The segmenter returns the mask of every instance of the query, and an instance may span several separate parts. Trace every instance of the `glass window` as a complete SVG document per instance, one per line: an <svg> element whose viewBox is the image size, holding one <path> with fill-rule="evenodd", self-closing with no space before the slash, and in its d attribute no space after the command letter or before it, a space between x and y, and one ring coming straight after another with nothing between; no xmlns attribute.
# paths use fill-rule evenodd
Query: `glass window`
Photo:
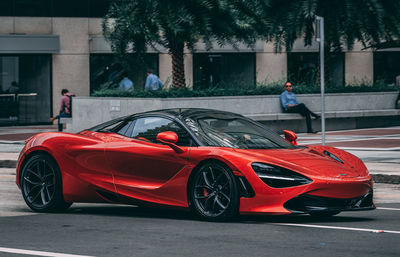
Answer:
<svg viewBox="0 0 400 257"><path fill-rule="evenodd" d="M288 62L288 80L294 83L301 84L314 85L319 83L319 53L315 52L300 53L296 52L287 54ZM344 53L331 53L326 59L325 73L329 75L326 76L327 82L326 80L327 85L342 86L344 83Z"/></svg>
<svg viewBox="0 0 400 257"><path fill-rule="evenodd" d="M108 11L110 4L115 0L89 0L89 17L101 17L105 16Z"/></svg>
<svg viewBox="0 0 400 257"><path fill-rule="evenodd" d="M260 149L283 148L293 148L294 146L284 140L277 134L271 131L270 131L259 125L246 119L235 116L230 116L227 114L217 115L219 114L214 114L215 117L202 117L198 118L194 117L184 119L189 128L208 146L214 146L247 149Z"/></svg>
<svg viewBox="0 0 400 257"><path fill-rule="evenodd" d="M11 0L1 0L0 3L0 16L14 16L13 9L13 1Z"/></svg>
<svg viewBox="0 0 400 257"><path fill-rule="evenodd" d="M137 119L134 128L130 137L152 142L153 143L159 143L156 138L160 132L171 131L175 132L178 136L178 140L177 145L182 146L192 146L192 139L188 132L181 127L180 125L175 122L165 118L157 117L147 117L145 118L141 118Z"/></svg>
<svg viewBox="0 0 400 257"><path fill-rule="evenodd" d="M119 84L123 77L124 72L126 72L129 78L133 81L134 85L134 89L139 90L143 90L144 88L146 77L146 73L147 69L152 69L158 75L158 54L149 53L145 55L145 65L135 65L134 63L130 63L126 65L122 65L118 62L113 54L90 54L90 89L91 93L102 88L118 88Z"/></svg>
<svg viewBox="0 0 400 257"><path fill-rule="evenodd" d="M47 123L49 119L52 115L51 110L51 55L30 55L0 55L0 100L0 116L0 124L12 120L21 124L28 124ZM10 103L10 94L14 100ZM18 96L12 96L17 92Z"/></svg>
<svg viewBox="0 0 400 257"><path fill-rule="evenodd" d="M301 83L313 85L317 83L318 79L318 75L319 55L318 53L288 53L288 80L292 82L292 83L301 84Z"/></svg>
<svg viewBox="0 0 400 257"><path fill-rule="evenodd" d="M51 0L34 0L36 1L28 0L14 0L15 7L14 8L14 14L15 16L19 16L48 17L52 16L51 9Z"/></svg>
<svg viewBox="0 0 400 257"><path fill-rule="evenodd" d="M119 132L125 125L127 122L124 120L118 119L116 122L115 120L102 124L88 130L96 130L100 132L104 132L109 133L107 132L115 133Z"/></svg>
<svg viewBox="0 0 400 257"><path fill-rule="evenodd" d="M255 76L255 54L253 53L211 53L199 53L193 55L194 89L204 89L212 87L233 88L254 88L256 83Z"/></svg>
<svg viewBox="0 0 400 257"><path fill-rule="evenodd" d="M54 16L59 17L88 17L89 12L88 10L89 4L88 0L55 0L54 3Z"/></svg>
<svg viewBox="0 0 400 257"><path fill-rule="evenodd" d="M125 122L121 127L121 129L117 129L119 130L115 132L117 133L128 137L131 137L135 122L136 121L127 121L129 122Z"/></svg>
<svg viewBox="0 0 400 257"><path fill-rule="evenodd" d="M400 75L400 51L396 52L394 51L392 52L375 52L374 55L374 78L375 82L379 82L377 81L383 82L389 84L394 84L396 80L396 76Z"/></svg>

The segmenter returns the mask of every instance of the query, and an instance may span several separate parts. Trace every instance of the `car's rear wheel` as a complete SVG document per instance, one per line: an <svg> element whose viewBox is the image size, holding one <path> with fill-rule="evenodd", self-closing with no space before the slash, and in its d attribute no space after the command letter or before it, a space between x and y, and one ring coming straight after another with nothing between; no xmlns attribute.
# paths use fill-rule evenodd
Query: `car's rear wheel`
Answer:
<svg viewBox="0 0 400 257"><path fill-rule="evenodd" d="M239 202L238 189L234 175L228 167L218 163L211 162L202 166L193 177L190 189L190 196L191 206L197 215L204 219L208 220L217 221L230 219L238 214Z"/></svg>
<svg viewBox="0 0 400 257"><path fill-rule="evenodd" d="M20 182L22 194L25 201L32 210L40 212L51 212L62 211L68 208L73 203L68 203L64 201L62 193L62 180L59 168L56 162L49 156L42 153L32 155L23 167L21 174Z"/></svg>

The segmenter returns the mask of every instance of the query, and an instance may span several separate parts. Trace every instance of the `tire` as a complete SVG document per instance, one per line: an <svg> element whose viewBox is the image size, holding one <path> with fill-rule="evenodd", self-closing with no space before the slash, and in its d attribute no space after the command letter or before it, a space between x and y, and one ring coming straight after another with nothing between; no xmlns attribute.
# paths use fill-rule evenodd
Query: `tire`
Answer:
<svg viewBox="0 0 400 257"><path fill-rule="evenodd" d="M321 218L326 217L330 217L338 214L342 211L320 211L318 212L313 212L309 213L310 215L314 217L319 217Z"/></svg>
<svg viewBox="0 0 400 257"><path fill-rule="evenodd" d="M27 205L33 210L39 212L56 212L63 211L69 208L72 203L68 203L64 201L62 193L62 180L60 170L55 160L46 154L40 153L34 155L28 159L22 170L20 180L21 189L23 197Z"/></svg>
<svg viewBox="0 0 400 257"><path fill-rule="evenodd" d="M228 220L238 215L239 203L238 187L234 176L230 169L221 164L214 162L210 162L200 167L200 169L195 173L190 185L189 204L191 208L200 218L211 221L219 221Z"/></svg>

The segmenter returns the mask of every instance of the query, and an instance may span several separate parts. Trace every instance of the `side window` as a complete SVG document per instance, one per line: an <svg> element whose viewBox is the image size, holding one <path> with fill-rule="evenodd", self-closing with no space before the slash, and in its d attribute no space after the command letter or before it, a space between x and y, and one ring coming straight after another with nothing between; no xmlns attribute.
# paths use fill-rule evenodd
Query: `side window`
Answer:
<svg viewBox="0 0 400 257"><path fill-rule="evenodd" d="M129 121L124 124L120 126L120 128L116 131L114 132L128 137L132 137L131 136L135 122L136 121Z"/></svg>
<svg viewBox="0 0 400 257"><path fill-rule="evenodd" d="M172 131L178 134L178 140L177 145L182 146L192 146L192 139L188 132L181 127L180 125L175 122L165 118L157 117L147 117L145 118L141 118L137 119L130 137L152 142L153 143L159 143L156 139L158 133L168 131Z"/></svg>

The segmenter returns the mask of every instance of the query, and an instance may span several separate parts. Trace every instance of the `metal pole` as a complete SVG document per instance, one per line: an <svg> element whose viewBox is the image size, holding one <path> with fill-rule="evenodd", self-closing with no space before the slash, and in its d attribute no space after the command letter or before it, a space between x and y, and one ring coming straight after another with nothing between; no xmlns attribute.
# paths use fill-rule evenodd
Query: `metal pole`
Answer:
<svg viewBox="0 0 400 257"><path fill-rule="evenodd" d="M321 91L321 127L322 137L321 141L323 146L325 145L325 94L325 79L324 72L325 74L324 67L324 18L322 17L316 16L317 20L319 21L320 37L320 71Z"/></svg>

